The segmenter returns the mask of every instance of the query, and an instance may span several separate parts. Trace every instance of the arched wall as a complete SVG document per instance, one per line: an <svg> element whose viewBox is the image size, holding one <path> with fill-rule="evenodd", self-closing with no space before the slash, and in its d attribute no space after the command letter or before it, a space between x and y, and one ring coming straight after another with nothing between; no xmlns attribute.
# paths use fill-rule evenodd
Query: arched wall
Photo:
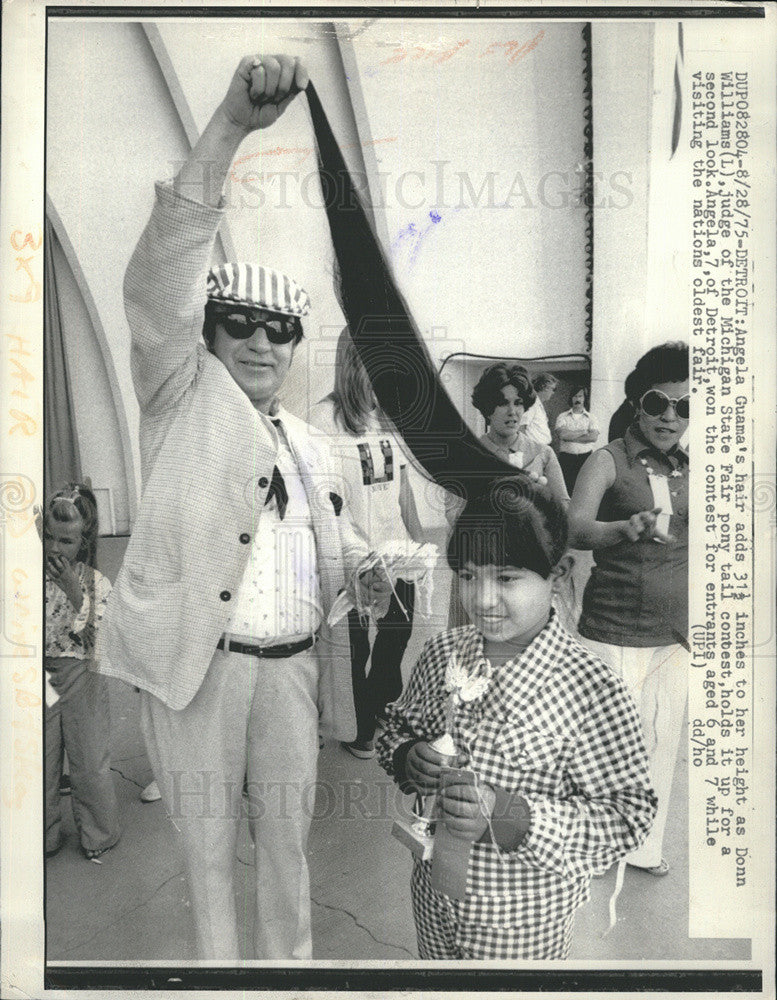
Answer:
<svg viewBox="0 0 777 1000"><path fill-rule="evenodd" d="M129 338L121 297L122 274L153 203L153 181L173 175L225 89L238 57L248 49L295 52L306 59L352 170L365 176L373 195L409 171L420 170L423 206L408 210L395 199L375 208L377 229L389 242L399 281L438 361L454 351L529 357L584 351L585 324L584 213L574 206L526 208L525 199L512 198L512 210L482 204L456 210L464 181L457 177L446 216L437 198L435 160L469 179L476 196L490 171L497 191L519 171L531 192L547 171L574 169L582 147L582 24L473 22L468 28L477 67L499 58L505 63L503 90L488 87L494 71L484 69L468 110L458 107L465 48L443 60L428 48L441 36L455 43L461 22L376 22L361 34L351 31L354 24L275 19L240 20L226 18L148 23L51 18L49 26L47 190L62 232L69 242L84 301L90 301L93 328L104 331L104 348L116 374L113 392L123 456L115 465L117 479L136 476L125 506L131 520L133 495L138 495L137 408L129 373ZM628 205L594 207L592 395L595 413L605 427L637 350L647 339L645 317L648 258L648 202L653 91L654 25L622 23L592 26L594 165L608 186L614 172L628 173ZM332 252L320 199L308 112L300 100L271 131L254 134L241 150L227 189L228 208L223 247L216 254L258 259L291 272L309 290L314 307L283 394L285 405L301 415L332 387L335 339L343 323L331 282ZM399 238L404 230L440 208L441 221L420 242ZM92 441L100 430L100 411L77 399L80 429ZM508 42L533 43L533 48L511 64Z"/></svg>
<svg viewBox="0 0 777 1000"><path fill-rule="evenodd" d="M74 415L83 472L91 481L101 503L100 530L102 534L129 534L137 503L136 488L130 435L111 352L94 303L61 219L48 198L46 211L55 235L52 255L61 314L66 319L65 348L73 397Z"/></svg>

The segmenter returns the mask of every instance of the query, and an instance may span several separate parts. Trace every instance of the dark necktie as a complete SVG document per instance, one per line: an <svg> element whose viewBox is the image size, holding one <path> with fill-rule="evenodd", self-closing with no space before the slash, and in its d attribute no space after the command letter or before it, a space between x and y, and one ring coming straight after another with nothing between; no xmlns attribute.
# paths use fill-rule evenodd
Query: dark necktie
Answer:
<svg viewBox="0 0 777 1000"><path fill-rule="evenodd" d="M283 521L288 503L288 494L283 477L277 465L274 465L273 469L271 482L265 500L265 505L269 504L273 498L275 498L279 517ZM274 426L280 430L280 420L272 420Z"/></svg>

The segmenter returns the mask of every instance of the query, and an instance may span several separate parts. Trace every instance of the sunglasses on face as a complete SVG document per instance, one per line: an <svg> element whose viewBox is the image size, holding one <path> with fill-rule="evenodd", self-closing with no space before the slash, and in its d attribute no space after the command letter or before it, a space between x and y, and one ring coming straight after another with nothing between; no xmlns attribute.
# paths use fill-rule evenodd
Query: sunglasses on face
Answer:
<svg viewBox="0 0 777 1000"><path fill-rule="evenodd" d="M688 419L690 395L686 394L678 399L670 398L660 390L652 389L646 392L640 400L640 407L643 413L652 417L657 417L663 415L671 404L674 408L676 416L681 419Z"/></svg>
<svg viewBox="0 0 777 1000"><path fill-rule="evenodd" d="M263 330L269 343L276 345L286 345L295 338L297 331L297 322L294 317L278 316L265 317L255 316L245 313L228 312L230 313L217 313L215 319L217 323L221 324L229 337L236 340L247 340L258 330Z"/></svg>

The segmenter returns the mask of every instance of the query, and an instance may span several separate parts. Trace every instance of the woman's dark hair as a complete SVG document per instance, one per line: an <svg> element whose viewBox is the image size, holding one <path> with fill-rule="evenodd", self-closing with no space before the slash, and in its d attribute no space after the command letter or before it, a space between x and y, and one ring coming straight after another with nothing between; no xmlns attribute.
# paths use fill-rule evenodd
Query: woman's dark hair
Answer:
<svg viewBox="0 0 777 1000"><path fill-rule="evenodd" d="M472 393L472 403L487 421L497 407L505 402L502 390L511 384L518 392L518 400L527 409L535 402L536 396L527 371L523 366L516 364L509 365L501 362L485 368Z"/></svg>
<svg viewBox="0 0 777 1000"><path fill-rule="evenodd" d="M222 301L208 300L206 304L202 334L208 350L212 351L215 339L216 329L220 315L237 312L253 312L263 307L250 307L240 303L228 304ZM295 346L300 342L303 336L303 327L299 317L283 317L293 319L295 328L294 341ZM271 314L273 310L262 310Z"/></svg>
<svg viewBox="0 0 777 1000"><path fill-rule="evenodd" d="M545 488L524 477L506 477L495 480L487 494L469 500L454 526L447 548L447 562L455 573L467 563L475 565L511 566L529 570L547 579L566 551L568 538L568 523L565 509Z"/></svg>
<svg viewBox="0 0 777 1000"><path fill-rule="evenodd" d="M71 483L56 492L49 498L45 508L47 516L60 523L72 523L80 520L82 524L82 535L81 544L76 559L95 568L98 527L98 515L95 495L88 486L78 483Z"/></svg>
<svg viewBox="0 0 777 1000"><path fill-rule="evenodd" d="M635 406L647 390L653 386L662 383L683 382L689 378L689 351L688 344L682 341L672 341L654 347L639 359L634 369L625 380L625 396Z"/></svg>
<svg viewBox="0 0 777 1000"><path fill-rule="evenodd" d="M584 408L588 410L590 403L590 391L585 385L573 385L570 391L569 399L571 403L575 396L581 392L584 394Z"/></svg>

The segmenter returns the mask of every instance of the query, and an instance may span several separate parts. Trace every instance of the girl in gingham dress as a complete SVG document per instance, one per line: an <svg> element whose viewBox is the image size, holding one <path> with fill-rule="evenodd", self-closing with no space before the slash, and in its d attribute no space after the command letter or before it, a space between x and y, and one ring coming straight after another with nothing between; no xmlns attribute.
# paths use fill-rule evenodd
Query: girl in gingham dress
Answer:
<svg viewBox="0 0 777 1000"><path fill-rule="evenodd" d="M458 578L462 603L471 624L443 632L426 644L403 696L389 708L387 728L379 744L379 761L404 790L438 795L439 820L451 834L472 842L465 899L453 900L430 886L430 862L415 859L411 887L420 958L434 959L562 959L568 954L575 910L589 898L590 877L604 871L647 838L656 809L638 717L624 683L562 628L551 605L554 592L568 574L566 514L543 487L512 478L496 482L487 496L470 500L455 524L446 556ZM429 745L446 731L446 667L452 662L469 674L489 680L481 697L460 702L449 723L459 755L456 765L474 771L474 781L453 777L440 786L440 771L446 760Z"/></svg>
<svg viewBox="0 0 777 1000"><path fill-rule="evenodd" d="M110 718L106 679L95 672L93 659L96 635L111 588L109 581L94 568L97 533L97 509L94 494L87 486L75 485L54 494L48 502L43 519L43 534L46 580L45 600L46 620L45 666L47 678L59 699L46 698L46 855L53 855L62 845L59 787L64 751L68 754L72 792L73 817L78 831L81 849L87 858L95 860L118 842L120 834L117 803L110 763Z"/></svg>

